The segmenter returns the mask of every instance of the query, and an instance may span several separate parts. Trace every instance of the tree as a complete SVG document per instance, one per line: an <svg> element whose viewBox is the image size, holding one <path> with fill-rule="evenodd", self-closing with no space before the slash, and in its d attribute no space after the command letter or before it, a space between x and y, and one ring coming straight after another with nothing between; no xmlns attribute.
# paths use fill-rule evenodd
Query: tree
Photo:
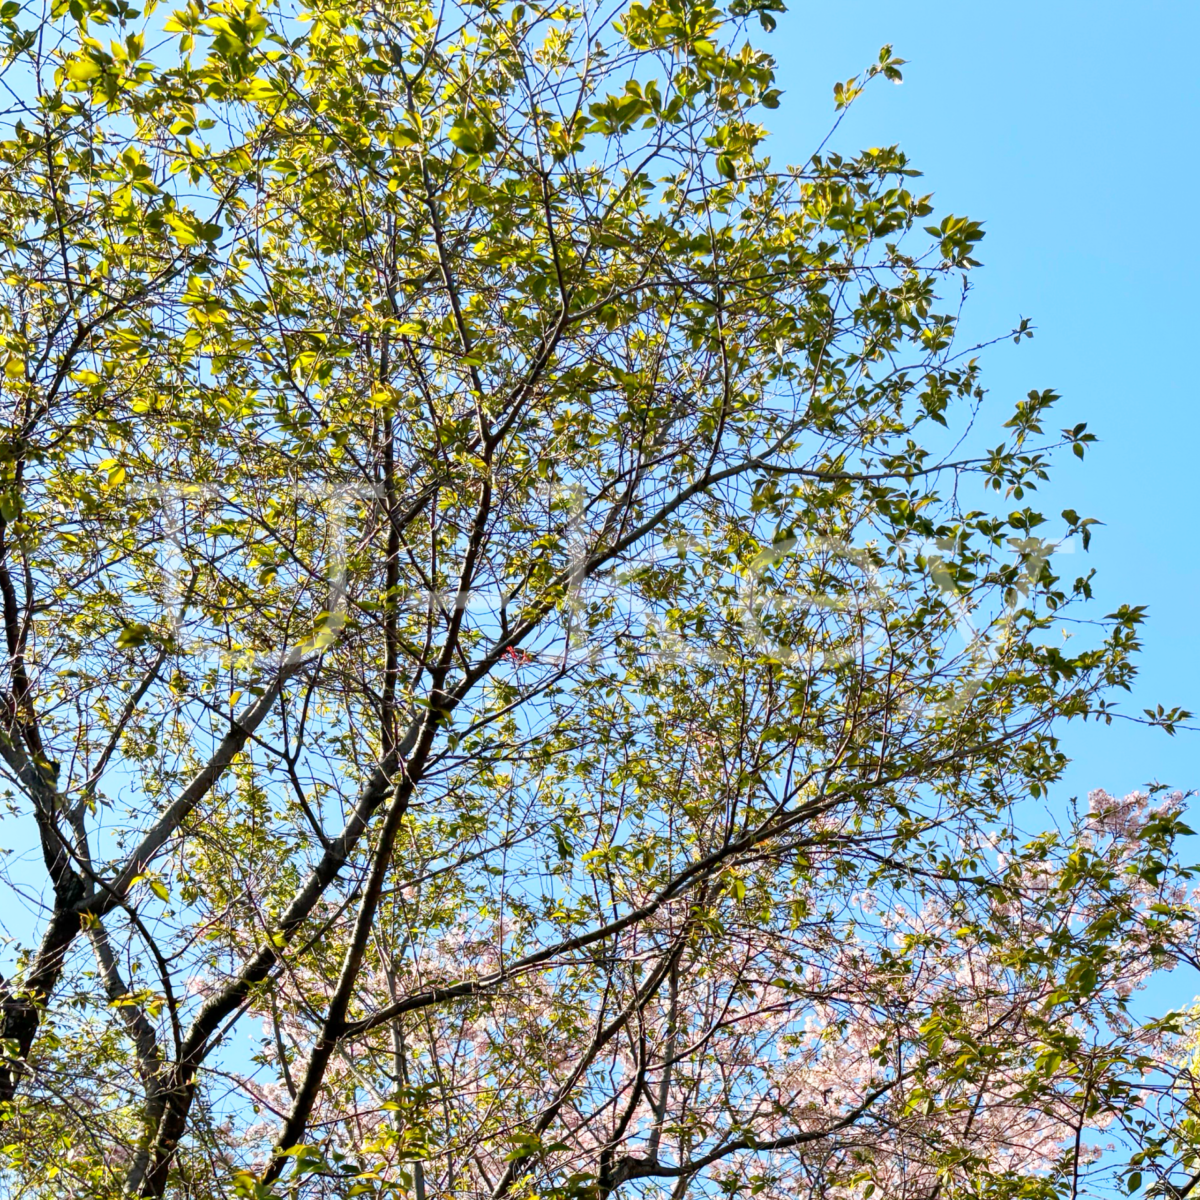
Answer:
<svg viewBox="0 0 1200 1200"><path fill-rule="evenodd" d="M1058 449L1085 454L1085 425L1045 435L1054 392L1021 400L995 449L958 451L984 400L976 354L953 340L981 225L933 211L895 147L780 169L765 156L758 110L778 107L771 60L747 31L774 27L773 0L652 0L620 6L340 1L307 13L220 0L157 17L116 0L58 2L44 14L6 4L3 272L4 440L0 562L8 678L1 743L14 818L41 852L44 904L5 985L1 1095L10 1186L22 1195L791 1195L1074 1195L1089 1157L1088 1131L1140 1112L1134 1086L1171 1030L1129 1025L1127 994L1190 935L1173 840L1183 828L1176 800L1105 833L1106 806L1031 838L1021 823L1063 770L1056 723L1106 713L1107 693L1129 683L1141 609L1070 629L1091 587L1054 574L1054 536L1087 536L1091 522L1068 510L1059 526L1026 505ZM887 47L865 75L835 89L838 108L903 64Z"/></svg>

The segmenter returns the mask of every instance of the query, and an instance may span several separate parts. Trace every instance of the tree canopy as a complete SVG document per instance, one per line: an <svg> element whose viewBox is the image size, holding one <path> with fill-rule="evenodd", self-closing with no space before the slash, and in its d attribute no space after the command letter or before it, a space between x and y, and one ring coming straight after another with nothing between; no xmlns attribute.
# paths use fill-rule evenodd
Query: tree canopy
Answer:
<svg viewBox="0 0 1200 1200"><path fill-rule="evenodd" d="M26 910L4 969L0 1136L12 1196L815 1197L1077 1197L1095 1172L1183 1193L1194 1170L1183 1016L1136 1014L1130 996L1195 945L1179 794L1042 806L1062 772L1061 722L1105 717L1133 674L1142 609L1094 612L1089 577L1059 575L1061 539L1088 542L1093 520L1031 508L1057 454L1086 455L1086 425L1055 426L1053 390L1035 391L997 416L981 385L979 351L955 336L983 226L935 209L898 147L773 163L761 120L782 105L767 48L779 0L635 0L614 4L332 0L311 10L220 0L165 13L115 0L2 6L6 96L0 201L0 595L7 654L0 726L11 841L30 851L6 876ZM837 111L904 64L887 46L865 74L835 87ZM1151 713L1170 733L1183 713Z"/></svg>

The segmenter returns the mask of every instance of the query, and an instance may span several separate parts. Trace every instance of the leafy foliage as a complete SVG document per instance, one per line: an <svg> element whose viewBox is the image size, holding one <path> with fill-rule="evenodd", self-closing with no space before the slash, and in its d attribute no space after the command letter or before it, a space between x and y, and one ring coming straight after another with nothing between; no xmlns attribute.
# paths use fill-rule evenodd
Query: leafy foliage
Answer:
<svg viewBox="0 0 1200 1200"><path fill-rule="evenodd" d="M984 229L964 216L937 217L904 153L885 147L781 169L764 154L760 112L781 106L771 59L746 33L774 27L778 2L651 0L618 6L337 0L306 12L226 0L157 14L114 0L56 2L48 13L6 3L0 306L4 436L0 468L0 589L8 657L0 746L17 823L41 852L46 904L5 985L0 1085L8 1181L14 1194L92 1196L610 1195L1075 1196L1099 1129L1114 1123L1160 1140L1137 1161L1167 1178L1178 1159L1136 1088L1171 1061L1181 1022L1133 1023L1128 995L1192 944L1179 802L1103 796L1049 834L1020 824L1062 773L1058 721L1111 716L1111 691L1129 686L1141 609L1075 624L1091 583L1055 574L1057 526L1028 505L1058 450L1085 456L1085 425L1049 432L1053 391L1020 400L996 447L964 452L984 402L976 350L956 346L957 313ZM904 65L886 46L868 72L834 89L838 109ZM1087 541L1095 521L1067 510L1061 533ZM1171 732L1188 714L1160 708L1150 717Z"/></svg>

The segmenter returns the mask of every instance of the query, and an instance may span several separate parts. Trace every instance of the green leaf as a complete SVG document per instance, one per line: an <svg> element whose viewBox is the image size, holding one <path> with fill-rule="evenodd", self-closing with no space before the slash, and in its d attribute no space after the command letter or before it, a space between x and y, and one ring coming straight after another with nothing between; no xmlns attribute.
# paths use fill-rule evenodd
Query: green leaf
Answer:
<svg viewBox="0 0 1200 1200"><path fill-rule="evenodd" d="M101 64L90 58L75 57L67 61L64 68L67 78L77 82L86 82L97 78L104 72Z"/></svg>
<svg viewBox="0 0 1200 1200"><path fill-rule="evenodd" d="M121 630L116 640L116 644L119 649L135 648L144 644L150 639L151 633L149 626L139 623L132 623Z"/></svg>
<svg viewBox="0 0 1200 1200"><path fill-rule="evenodd" d="M449 140L458 148L466 153L476 155L489 153L496 147L496 136L494 130L487 123L477 119L462 117L453 123L448 133Z"/></svg>

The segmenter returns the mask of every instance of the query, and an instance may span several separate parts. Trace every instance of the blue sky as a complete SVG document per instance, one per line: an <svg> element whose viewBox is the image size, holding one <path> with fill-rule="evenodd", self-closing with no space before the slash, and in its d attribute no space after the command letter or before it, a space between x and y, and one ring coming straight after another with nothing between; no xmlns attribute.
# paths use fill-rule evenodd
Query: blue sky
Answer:
<svg viewBox="0 0 1200 1200"><path fill-rule="evenodd" d="M1059 425L1085 421L1101 440L1083 465L1068 457L1043 502L1051 514L1069 506L1105 522L1091 544L1101 613L1123 602L1149 605L1141 678L1125 709L1134 714L1155 703L1182 704L1200 715L1200 630L1193 618L1200 568L1194 512L1200 491L1200 420L1191 360L1200 316L1200 245L1192 212L1200 174L1194 142L1200 123L1200 5L1193 0L1120 4L1107 0L1012 0L1004 5L927 0L794 1L766 44L779 60L783 105L766 115L776 132L770 149L778 160L803 162L820 142L833 119L832 84L868 66L886 41L908 62L902 87L877 80L847 116L834 143L844 151L897 142L908 152L939 208L985 221L987 232L967 314L968 333L982 338L1005 332L1023 315L1034 320L1038 336L1018 347L1003 341L985 359L996 419L1032 387L1062 392ZM1075 759L1057 800L1101 786L1118 793L1153 779L1200 788L1200 733L1164 734L1129 724L1065 728L1065 743Z"/></svg>
<svg viewBox="0 0 1200 1200"><path fill-rule="evenodd" d="M799 163L817 146L832 120L832 84L868 66L885 42L907 61L903 86L877 81L853 107L833 144L844 151L897 143L908 153L939 209L984 221L987 232L965 322L978 338L1005 332L1023 315L1033 319L1038 334L1019 348L1005 341L983 360L997 424L1030 388L1053 388L1063 394L1057 426L1083 421L1102 439L1083 465L1067 459L1042 499L1053 515L1068 506L1103 520L1090 552L1104 613L1124 602L1150 606L1140 680L1124 710L1134 713L1160 701L1200 712L1200 631L1193 616L1200 575L1194 513L1200 493L1200 414L1192 359L1200 316L1200 253L1192 211L1200 175L1194 144L1200 121L1200 3L980 3L855 1L831 3L795 2L765 45L779 60L783 102L769 117L774 158ZM1169 737L1129 723L1066 730L1065 745L1075 758L1060 799L1100 786L1122 792L1154 778L1182 787L1200 786L1200 732Z"/></svg>
<svg viewBox="0 0 1200 1200"><path fill-rule="evenodd" d="M794 0L766 45L779 58L783 103L766 118L776 131L771 149L777 159L801 163L820 142L833 118L831 85L867 67L887 41L908 63L901 88L879 81L855 104L834 142L843 151L898 142L921 171L940 211L984 220L987 230L967 319L968 334L982 338L1006 332L1024 315L1033 320L1038 336L1018 348L1006 341L986 355L986 374L996 420L1032 387L1062 392L1059 425L1085 421L1100 440L1083 466L1068 456L1043 501L1050 514L1069 506L1103 521L1091 544L1101 614L1123 602L1149 606L1140 681L1123 707L1132 714L1158 702L1183 705L1200 715L1200 628L1196 619L1200 558L1195 513L1200 496L1200 410L1192 360L1200 321L1200 245L1193 211L1200 188L1200 2L1011 0L1003 5L940 0ZM1152 779L1200 789L1200 733L1165 734L1129 724L1064 728L1065 745L1075 760L1054 802L1101 785L1119 794ZM1183 971L1153 987L1148 1008L1184 1002L1200 989L1200 980ZM1192 823L1200 830L1200 799Z"/></svg>

